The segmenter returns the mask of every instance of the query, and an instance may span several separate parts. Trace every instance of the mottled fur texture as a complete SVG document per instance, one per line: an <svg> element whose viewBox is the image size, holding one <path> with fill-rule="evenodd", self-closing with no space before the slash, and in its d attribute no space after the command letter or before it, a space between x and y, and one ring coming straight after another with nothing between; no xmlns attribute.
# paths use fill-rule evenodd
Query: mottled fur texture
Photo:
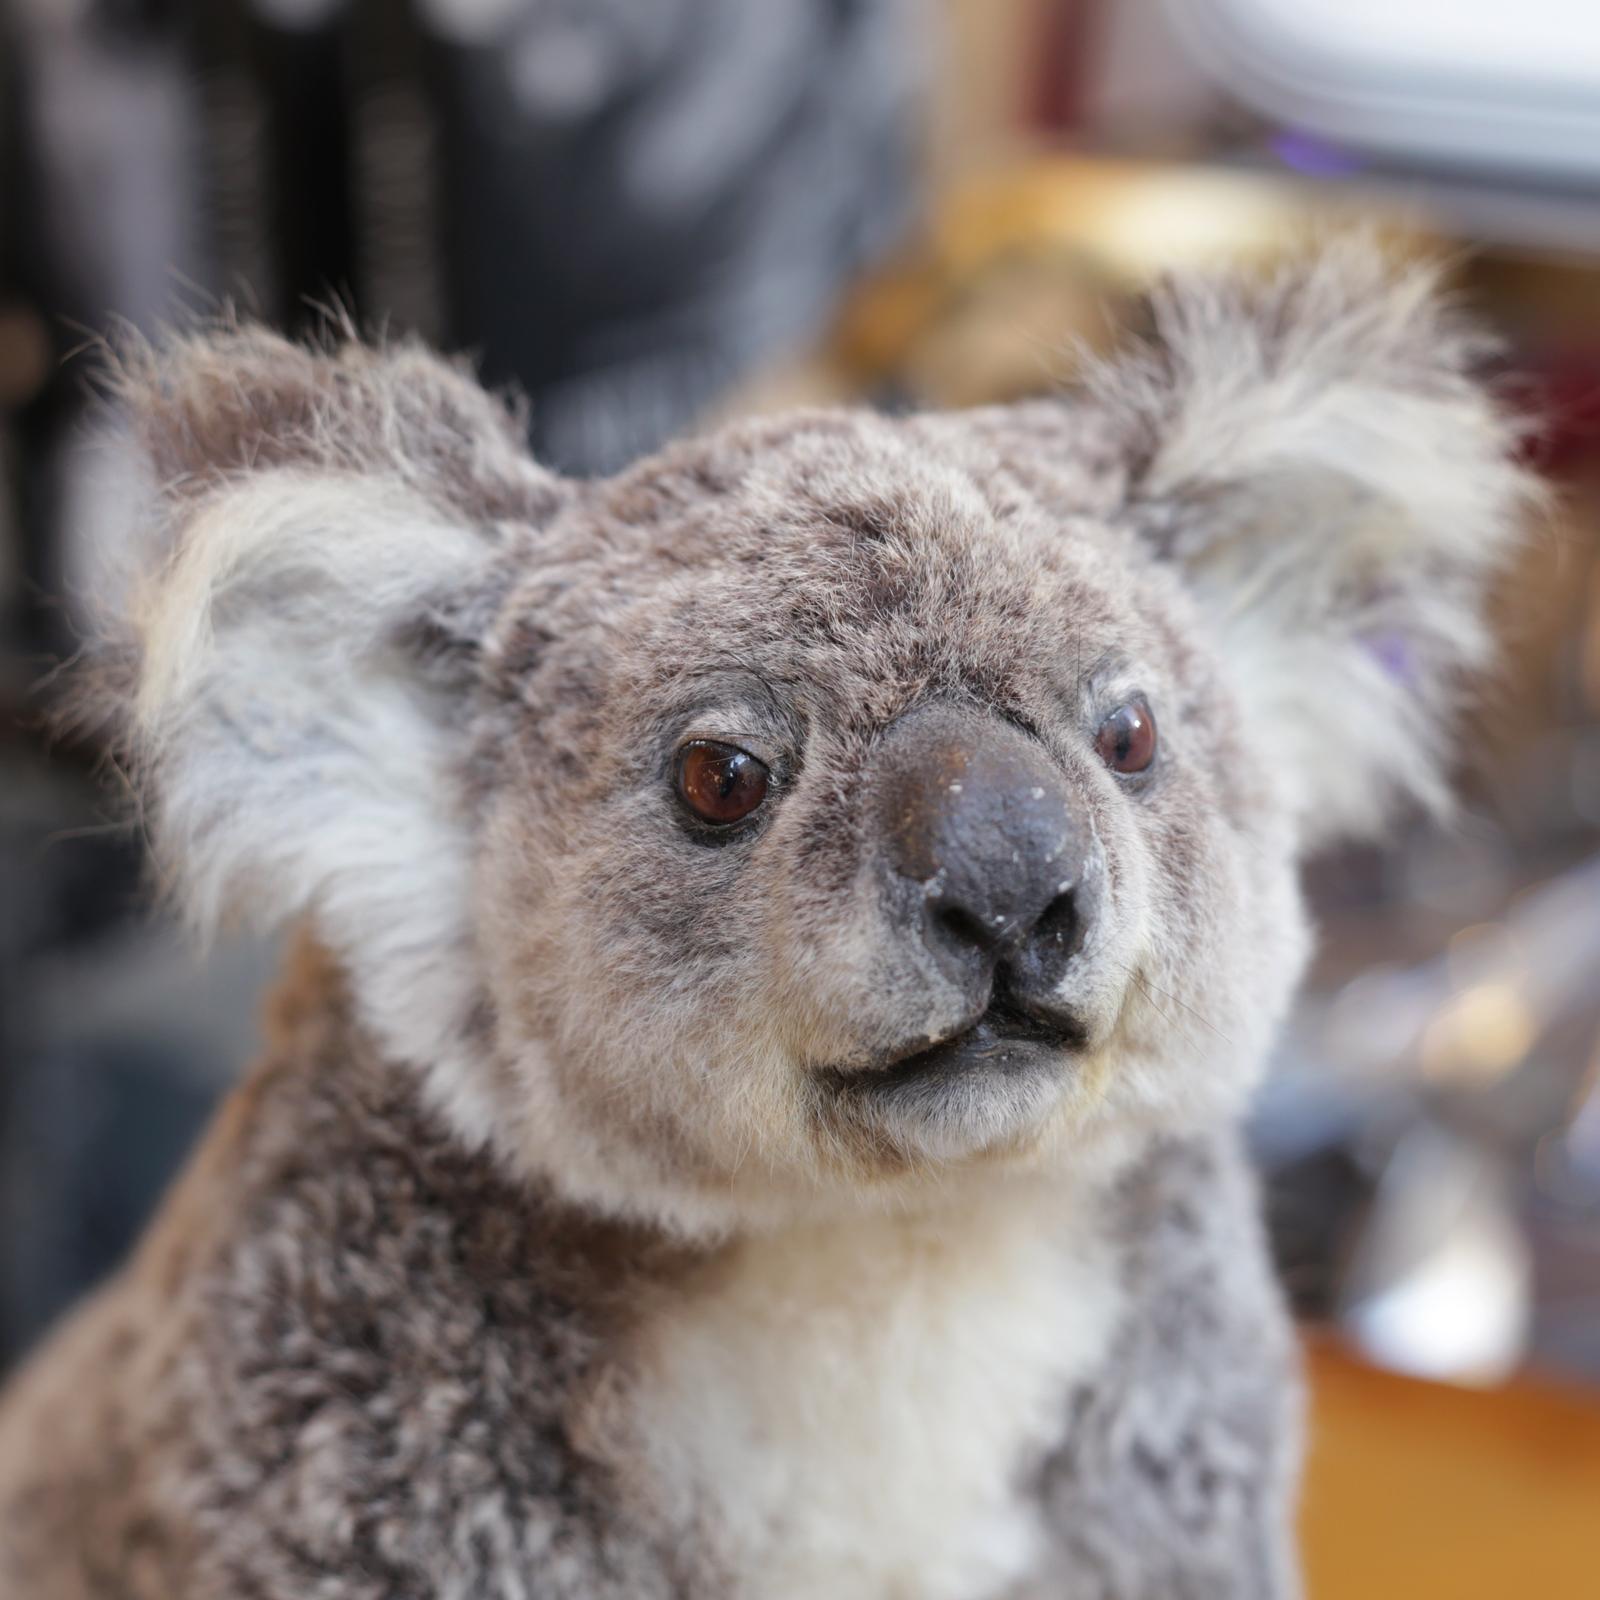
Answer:
<svg viewBox="0 0 1600 1600"><path fill-rule="evenodd" d="M1306 957L1297 862L1329 837L1373 830L1403 798L1438 803L1462 676L1486 661L1485 593L1534 497L1510 423L1470 373L1483 348L1423 269L1393 269L1355 245L1261 278L1188 282L1157 296L1153 339L1056 399L945 417L806 412L692 439L605 482L562 482L524 457L518 420L456 368L413 348L298 350L255 328L212 331L130 359L122 388L150 463L150 533L98 697L123 731L165 877L202 931L229 917L306 925L267 1059L240 1090L134 1261L34 1358L0 1410L0 1590L44 1600L720 1597L958 1600L1280 1600L1297 1592L1289 1532L1299 1438L1295 1365L1235 1130ZM937 702L1023 732L1064 777L1092 840L1079 892L1088 933L1056 991L1082 1027L1052 1075L852 1093L886 1053L962 1026L961 996L896 921L871 838L877 749L897 717ZM689 823L670 786L674 749L691 736L734 741L769 764L774 791L753 825L715 843ZM1151 703L1163 742L1149 777L1129 783L1093 755L1100 718L1137 692Z"/></svg>

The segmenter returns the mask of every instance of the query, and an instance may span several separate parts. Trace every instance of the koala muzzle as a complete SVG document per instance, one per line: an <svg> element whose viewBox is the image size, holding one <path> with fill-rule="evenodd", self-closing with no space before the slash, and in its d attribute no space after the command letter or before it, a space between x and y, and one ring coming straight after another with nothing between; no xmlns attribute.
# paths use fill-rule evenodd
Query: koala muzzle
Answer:
<svg viewBox="0 0 1600 1600"><path fill-rule="evenodd" d="M893 886L892 904L906 936L922 940L942 972L962 989L974 1018L989 1009L1070 1031L1071 1019L1057 1013L1051 996L1085 937L1085 908L1080 890L1090 833L1067 779L1034 740L998 718L939 704L909 712L890 728L880 749L876 776L882 846Z"/></svg>

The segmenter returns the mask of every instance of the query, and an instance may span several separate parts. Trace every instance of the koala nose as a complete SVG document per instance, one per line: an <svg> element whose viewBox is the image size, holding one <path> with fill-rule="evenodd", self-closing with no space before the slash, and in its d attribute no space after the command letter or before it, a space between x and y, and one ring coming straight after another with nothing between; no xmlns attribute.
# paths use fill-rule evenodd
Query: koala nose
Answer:
<svg viewBox="0 0 1600 1600"><path fill-rule="evenodd" d="M1044 1002L1085 937L1080 888L1089 831L1062 774L1033 741L1004 722L952 707L930 706L905 715L887 733L879 758L880 812L886 861L894 874L920 888L920 894L903 896L907 916L942 967L983 1005L992 986L1003 984L1012 1000Z"/></svg>

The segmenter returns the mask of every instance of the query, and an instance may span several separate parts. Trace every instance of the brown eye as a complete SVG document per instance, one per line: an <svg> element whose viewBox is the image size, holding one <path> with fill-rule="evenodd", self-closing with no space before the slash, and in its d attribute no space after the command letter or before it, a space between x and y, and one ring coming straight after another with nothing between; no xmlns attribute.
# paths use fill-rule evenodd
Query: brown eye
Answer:
<svg viewBox="0 0 1600 1600"><path fill-rule="evenodd" d="M1116 772L1130 775L1145 771L1153 761L1157 746L1156 728L1147 703L1141 698L1129 702L1108 715L1098 729L1095 744L1097 753L1109 768Z"/></svg>
<svg viewBox="0 0 1600 1600"><path fill-rule="evenodd" d="M760 760L735 746L713 741L694 741L682 747L677 760L677 788L686 805L704 822L715 825L729 825L748 817L765 799L769 785L769 770Z"/></svg>

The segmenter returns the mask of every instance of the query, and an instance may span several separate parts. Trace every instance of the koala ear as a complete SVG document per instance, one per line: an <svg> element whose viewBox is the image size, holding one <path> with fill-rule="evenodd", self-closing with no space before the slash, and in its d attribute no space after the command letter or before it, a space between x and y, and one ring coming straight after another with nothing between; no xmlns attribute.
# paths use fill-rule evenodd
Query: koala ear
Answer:
<svg viewBox="0 0 1600 1600"><path fill-rule="evenodd" d="M1518 461L1519 429L1472 373L1492 346L1442 296L1437 267L1393 268L1369 243L1348 241L1271 276L1176 283L1154 297L1155 338L1149 346L1092 373L1090 394L1113 420L1129 472L1125 513L1159 553L1179 564L1220 628L1260 731L1255 743L1291 782L1306 845L1376 829L1398 797L1442 805L1451 730L1464 677L1489 660L1486 591L1517 548L1519 525L1541 498L1535 480Z"/></svg>
<svg viewBox="0 0 1600 1600"><path fill-rule="evenodd" d="M564 487L523 455L521 421L458 369L412 346L304 350L258 328L228 328L124 354L116 383L148 474L148 502L125 605L98 693L115 720L145 805L158 862L192 921L205 931L232 914L266 927L306 913L347 965L370 1011L389 1014L399 1034L448 1025L469 997L438 992L450 955L464 960L467 834L461 796L474 661L507 545L561 504Z"/></svg>

